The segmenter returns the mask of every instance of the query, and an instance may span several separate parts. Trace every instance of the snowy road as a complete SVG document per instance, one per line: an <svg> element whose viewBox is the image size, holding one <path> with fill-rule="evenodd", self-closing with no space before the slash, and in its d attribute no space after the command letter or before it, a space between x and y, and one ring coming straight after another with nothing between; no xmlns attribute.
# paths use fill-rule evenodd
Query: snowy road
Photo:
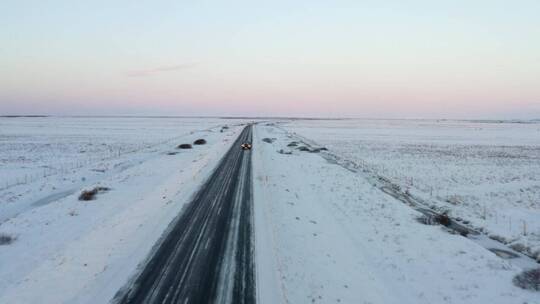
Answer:
<svg viewBox="0 0 540 304"><path fill-rule="evenodd" d="M253 258L251 152L239 149L241 143L252 140L252 126L247 126L221 161L216 170L174 222L166 236L164 236L134 282L117 296L118 303L255 303L255 286Z"/></svg>

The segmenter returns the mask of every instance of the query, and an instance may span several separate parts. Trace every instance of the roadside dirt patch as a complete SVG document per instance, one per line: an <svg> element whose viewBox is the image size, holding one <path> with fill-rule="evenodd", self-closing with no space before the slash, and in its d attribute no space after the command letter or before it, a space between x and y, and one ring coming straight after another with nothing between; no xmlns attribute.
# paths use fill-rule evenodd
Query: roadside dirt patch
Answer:
<svg viewBox="0 0 540 304"><path fill-rule="evenodd" d="M96 187L90 190L83 190L81 194L79 196L79 200L83 201L87 201L94 200L96 195L99 193L105 192L110 190L110 188L104 187L98 186L100 187Z"/></svg>

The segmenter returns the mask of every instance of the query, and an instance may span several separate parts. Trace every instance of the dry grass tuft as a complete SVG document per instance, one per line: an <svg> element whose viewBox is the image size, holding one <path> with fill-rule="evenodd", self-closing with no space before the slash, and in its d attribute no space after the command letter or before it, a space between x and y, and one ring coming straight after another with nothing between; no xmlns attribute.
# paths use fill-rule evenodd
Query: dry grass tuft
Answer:
<svg viewBox="0 0 540 304"><path fill-rule="evenodd" d="M79 200L83 201L87 201L94 200L96 195L101 192L105 192L111 189L108 189L110 188L98 186L90 190L83 190L79 197Z"/></svg>
<svg viewBox="0 0 540 304"><path fill-rule="evenodd" d="M533 269L525 271L518 275L514 277L513 282L515 285L519 287L524 289L536 291L540 291L540 268L536 268L538 269Z"/></svg>
<svg viewBox="0 0 540 304"><path fill-rule="evenodd" d="M13 236L8 234L2 233L0 233L0 245L8 245L12 243L16 240L16 237Z"/></svg>

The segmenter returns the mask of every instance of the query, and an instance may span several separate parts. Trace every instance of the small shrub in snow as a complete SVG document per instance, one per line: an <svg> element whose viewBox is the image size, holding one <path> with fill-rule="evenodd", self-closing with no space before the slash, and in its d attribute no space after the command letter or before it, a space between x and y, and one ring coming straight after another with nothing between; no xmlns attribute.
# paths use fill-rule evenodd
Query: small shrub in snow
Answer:
<svg viewBox="0 0 540 304"><path fill-rule="evenodd" d="M268 143L273 143L275 140L275 138L263 138L262 141Z"/></svg>
<svg viewBox="0 0 540 304"><path fill-rule="evenodd" d="M207 143L205 139L198 139L196 140L195 140L193 144L196 145L203 145Z"/></svg>
<svg viewBox="0 0 540 304"><path fill-rule="evenodd" d="M451 220L447 214L443 213L436 216L435 218L437 222L444 226L449 226L451 224Z"/></svg>
<svg viewBox="0 0 540 304"><path fill-rule="evenodd" d="M421 216L417 218L418 222L419 222L426 225L438 225L449 226L451 222L451 219L446 214L428 215L427 214Z"/></svg>
<svg viewBox="0 0 540 304"><path fill-rule="evenodd" d="M277 151L279 152L278 153L282 154L291 155L292 153L293 152L289 150L285 150L281 149Z"/></svg>
<svg viewBox="0 0 540 304"><path fill-rule="evenodd" d="M8 245L12 243L12 242L16 240L16 237L14 237L10 235L2 233L0 233L0 245Z"/></svg>
<svg viewBox="0 0 540 304"><path fill-rule="evenodd" d="M321 151L327 151L328 149L324 147L317 147L319 148L314 148L308 152L315 153L319 153Z"/></svg>
<svg viewBox="0 0 540 304"><path fill-rule="evenodd" d="M511 244L509 247L516 251L524 253L525 251L526 253L527 248L524 244L520 243L513 243L515 244Z"/></svg>
<svg viewBox="0 0 540 304"><path fill-rule="evenodd" d="M191 144L181 144L176 147L179 149L190 149L192 148Z"/></svg>
<svg viewBox="0 0 540 304"><path fill-rule="evenodd" d="M79 200L84 201L89 201L95 199L95 196L100 192L104 192L110 190L109 188L105 187L98 186L90 190L83 190L79 197Z"/></svg>
<svg viewBox="0 0 540 304"><path fill-rule="evenodd" d="M540 268L536 268L538 269L534 269L525 271L518 275L514 277L513 282L515 285L521 288L529 290L540 291Z"/></svg>

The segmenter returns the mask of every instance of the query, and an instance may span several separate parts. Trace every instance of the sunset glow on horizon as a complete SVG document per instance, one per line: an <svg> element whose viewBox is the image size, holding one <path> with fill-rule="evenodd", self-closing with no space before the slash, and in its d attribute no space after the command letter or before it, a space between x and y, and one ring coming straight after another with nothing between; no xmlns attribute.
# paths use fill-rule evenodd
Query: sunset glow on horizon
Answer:
<svg viewBox="0 0 540 304"><path fill-rule="evenodd" d="M264 4L247 1L95 1L84 3L69 1L22 1L4 1L0 15L0 115L20 114L95 115L224 115L424 118L540 118L540 1L455 1L442 3L431 1L275 1Z"/></svg>

